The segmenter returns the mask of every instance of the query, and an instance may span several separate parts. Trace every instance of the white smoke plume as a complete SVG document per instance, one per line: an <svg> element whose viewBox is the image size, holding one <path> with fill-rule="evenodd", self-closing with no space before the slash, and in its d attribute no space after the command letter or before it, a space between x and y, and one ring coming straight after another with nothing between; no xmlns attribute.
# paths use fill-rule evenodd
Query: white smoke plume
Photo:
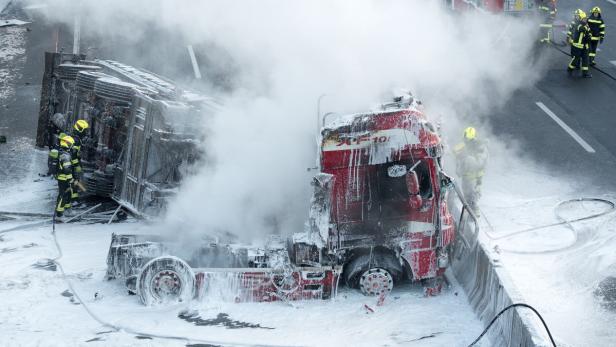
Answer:
<svg viewBox="0 0 616 347"><path fill-rule="evenodd" d="M480 13L452 14L441 1L408 0L402 1L281 1L209 1L187 0L180 1L110 0L106 2L50 0L47 13L50 18L71 24L73 13L78 12L87 20L85 24L103 36L124 37L129 41L147 40L149 29L144 23L180 33L189 43L213 44L224 49L237 68L233 77L235 90L222 94L223 109L200 124L208 135L204 148L211 159L196 176L186 181L177 199L172 202L167 217L167 229L180 230L190 236L229 231L246 241L255 241L272 232L287 234L301 230L308 211L310 173L305 169L314 165L316 157L317 99L323 93L322 111L362 111L381 100L384 93L395 87L407 87L422 99L432 117L441 121L446 134L459 131L461 118L480 122L493 110L506 102L516 89L532 84L540 75L530 59L538 27L532 20ZM229 61L211 57L211 64L229 65Z"/></svg>

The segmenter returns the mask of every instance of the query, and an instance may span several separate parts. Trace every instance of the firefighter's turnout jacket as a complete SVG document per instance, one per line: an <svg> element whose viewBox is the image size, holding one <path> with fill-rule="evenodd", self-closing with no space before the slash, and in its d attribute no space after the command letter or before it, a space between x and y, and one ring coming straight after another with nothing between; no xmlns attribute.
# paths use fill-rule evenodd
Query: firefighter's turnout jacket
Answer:
<svg viewBox="0 0 616 347"><path fill-rule="evenodd" d="M588 26L590 30L591 36L591 40L594 41L598 41L604 38L605 36L605 24L602 18L600 13L599 12L598 17L594 17L592 14L588 19Z"/></svg>
<svg viewBox="0 0 616 347"><path fill-rule="evenodd" d="M72 131L70 136L75 140L74 144L72 147L71 151L72 163L75 176L75 179L79 179L79 177L82 171L81 163L81 159L82 135L79 131Z"/></svg>
<svg viewBox="0 0 616 347"><path fill-rule="evenodd" d="M73 180L73 169L71 161L72 161L70 150L61 147L57 149L52 149L50 152L50 157L54 156L57 157L56 164L57 169L54 176L58 182L58 195L56 203L56 215L61 216L65 209L71 207L71 192L72 194L71 184ZM53 156L51 152L54 152Z"/></svg>
<svg viewBox="0 0 616 347"><path fill-rule="evenodd" d="M477 216L479 216L479 209L478 204L481 194L480 188L482 183L482 179L488 158L488 152L487 147L484 142L476 139L466 140L455 147L454 152L456 156L456 172L461 180L461 186L463 195L470 207Z"/></svg>
<svg viewBox="0 0 616 347"><path fill-rule="evenodd" d="M555 2L550 0L544 0L539 3L537 9L542 20L540 26L542 30L542 35L541 42L551 42L551 34L557 10L556 7Z"/></svg>
<svg viewBox="0 0 616 347"><path fill-rule="evenodd" d="M571 47L572 59L567 69L571 71L579 67L581 62L581 68L584 75L588 75L589 65L589 47L591 40L591 34L589 26L585 22L580 22L576 27L572 34L571 43Z"/></svg>
<svg viewBox="0 0 616 347"><path fill-rule="evenodd" d="M600 13L597 14L596 18L593 13L588 19L588 26L590 30L590 34L591 36L590 40L589 55L590 64L593 65L595 64L595 59L598 46L600 41L601 43L605 36L605 25Z"/></svg>
<svg viewBox="0 0 616 347"><path fill-rule="evenodd" d="M571 43L573 34L579 24L581 24L581 21L577 19L575 19L571 21L567 28L568 29L567 34L567 41L570 45Z"/></svg>
<svg viewBox="0 0 616 347"><path fill-rule="evenodd" d="M58 166L59 152L64 149L60 145L60 141L66 134L62 132L57 133L59 134L53 134L53 138L49 153L48 154L48 174L55 178L58 171Z"/></svg>
<svg viewBox="0 0 616 347"><path fill-rule="evenodd" d="M483 177L488 158L488 154L487 147L484 142L477 139L467 141L460 143L455 147L454 152L456 156L456 172L458 176L463 178L478 179Z"/></svg>
<svg viewBox="0 0 616 347"><path fill-rule="evenodd" d="M576 48L583 49L588 49L591 38L591 34L590 27L586 24L580 21L576 26L572 35L571 45Z"/></svg>
<svg viewBox="0 0 616 347"><path fill-rule="evenodd" d="M73 177L75 181L71 189L71 199L73 203L77 203L79 199L79 187L77 184L80 179L81 179L82 173L81 151L83 144L84 132L74 129L73 129L70 136L74 139L74 143L71 149L71 161L73 168Z"/></svg>
<svg viewBox="0 0 616 347"><path fill-rule="evenodd" d="M57 151L57 158L58 156L57 167L58 169L55 178L59 181L69 181L73 179L72 157L69 151L63 148L61 149L54 149L51 151Z"/></svg>

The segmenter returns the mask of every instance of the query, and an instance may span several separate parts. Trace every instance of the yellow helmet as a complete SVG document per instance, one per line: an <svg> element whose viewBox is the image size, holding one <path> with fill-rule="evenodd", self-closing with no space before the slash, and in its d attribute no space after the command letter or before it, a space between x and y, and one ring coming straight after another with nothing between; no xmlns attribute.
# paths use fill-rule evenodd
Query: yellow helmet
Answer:
<svg viewBox="0 0 616 347"><path fill-rule="evenodd" d="M573 16L575 20L579 20L580 19L580 15L581 9L575 9L573 12Z"/></svg>
<svg viewBox="0 0 616 347"><path fill-rule="evenodd" d="M82 132L86 129L90 127L89 126L88 122L82 119L79 120L78 119L74 125L74 129L80 132Z"/></svg>
<svg viewBox="0 0 616 347"><path fill-rule="evenodd" d="M73 146L75 142L73 137L66 135L60 139L60 143L61 147L68 148L69 148Z"/></svg>
<svg viewBox="0 0 616 347"><path fill-rule="evenodd" d="M464 138L467 140L472 140L476 138L476 129L473 127L467 127L464 131Z"/></svg>
<svg viewBox="0 0 616 347"><path fill-rule="evenodd" d="M580 19L582 20L587 18L587 17L586 13L582 10L580 10L582 9L578 10L578 14Z"/></svg>
<svg viewBox="0 0 616 347"><path fill-rule="evenodd" d="M591 13L599 13L599 14L601 13L601 9L597 6L596 6L592 8Z"/></svg>

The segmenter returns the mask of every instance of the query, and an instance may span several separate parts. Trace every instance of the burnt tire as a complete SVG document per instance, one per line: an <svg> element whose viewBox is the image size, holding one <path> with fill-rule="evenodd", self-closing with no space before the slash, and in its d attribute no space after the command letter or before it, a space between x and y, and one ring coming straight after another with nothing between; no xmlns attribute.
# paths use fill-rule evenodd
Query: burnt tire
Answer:
<svg viewBox="0 0 616 347"><path fill-rule="evenodd" d="M142 269L137 282L137 293L142 303L149 306L155 304L185 302L189 301L194 297L195 289L195 276L189 265L179 258L168 256L151 259Z"/></svg>
<svg viewBox="0 0 616 347"><path fill-rule="evenodd" d="M347 285L352 288L358 288L364 295L375 296L388 293L393 289L395 281L399 280L402 276L403 272L403 268L397 261L393 255L379 253L375 253L370 260L370 254L365 254L357 256L346 265L343 276Z"/></svg>

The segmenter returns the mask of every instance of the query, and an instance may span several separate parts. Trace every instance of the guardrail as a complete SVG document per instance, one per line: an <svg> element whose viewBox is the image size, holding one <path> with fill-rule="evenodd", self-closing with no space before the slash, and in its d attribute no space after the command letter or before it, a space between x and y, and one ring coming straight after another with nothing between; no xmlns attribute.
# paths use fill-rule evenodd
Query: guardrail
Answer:
<svg viewBox="0 0 616 347"><path fill-rule="evenodd" d="M454 188L449 205L452 213L460 216L458 220L458 243L453 255L451 266L454 276L464 290L474 312L484 324L488 324L493 317L504 308L514 303L525 302L505 270L499 263L497 258L491 257L488 246L479 240L479 225L476 217L470 209L458 187L454 183ZM536 318L532 313L524 308L517 308L505 312L495 323L490 332L490 337L494 346L536 347L551 346Z"/></svg>

